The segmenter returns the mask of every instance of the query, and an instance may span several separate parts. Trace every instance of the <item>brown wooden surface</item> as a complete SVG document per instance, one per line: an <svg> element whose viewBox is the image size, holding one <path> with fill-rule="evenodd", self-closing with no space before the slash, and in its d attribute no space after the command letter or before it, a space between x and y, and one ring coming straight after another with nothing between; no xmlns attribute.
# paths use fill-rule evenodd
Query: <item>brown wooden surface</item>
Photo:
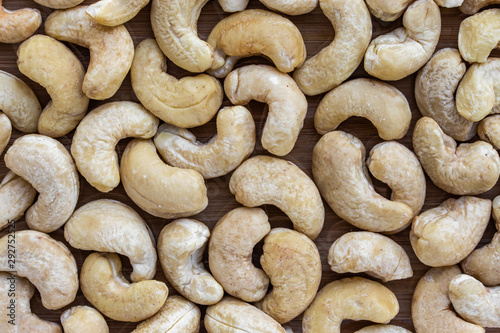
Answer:
<svg viewBox="0 0 500 333"><path fill-rule="evenodd" d="M403 326L413 331L410 309L412 294L418 280L429 269L415 257L410 245L408 229L390 237L404 247L410 257L414 273L413 278L385 283L397 296L400 304L400 312L391 323ZM305 41L309 58L330 43L334 36L333 28L319 8L308 14L296 17L289 17L299 28ZM208 225L211 230L219 218L232 209L239 206L230 193L228 187L230 175L207 181L209 204L205 211L193 217ZM321 287L334 280L347 276L332 272L327 263L327 255L330 245L342 234L356 229L336 216L325 203L326 213L325 227L315 242L320 252L323 265L323 274ZM320 137L313 127L314 112L323 95L308 98L309 104L308 115L294 150L285 158L295 163L311 177L311 156L313 147ZM106 194L100 193L92 187L81 177L81 189L78 207L90 201L102 198L109 198L121 201L136 209L147 222L156 237L169 221L149 215L136 206L126 195L121 185L111 192ZM27 83L33 88L43 107L47 104L50 98L44 89L21 74L16 65L16 56L17 44L12 45L0 44L0 69L16 75ZM455 9L441 9L442 17L442 33L438 48L457 47L457 39L459 24L466 16ZM368 151L376 144L382 141L377 135L375 128L366 119L352 118L342 124L339 129L352 133L363 141ZM228 14L224 13L216 1L210 1L203 9L198 26L200 38L206 39L215 24ZM136 45L145 38L153 37L149 18L150 4L126 25ZM391 83L403 92L409 101L413 113L412 124L409 132L400 142L411 149L411 138L413 126L420 115L417 109L413 93L415 74L402 80ZM80 304L89 304L80 291L72 304L58 311L48 311L42 305L37 291L31 302L33 312L46 320L58 322L62 312L72 306ZM250 102L249 107L255 117L258 139L254 154L267 154L260 144L260 137L266 116L267 107L262 103ZM132 90L129 75L113 98L105 101L91 101L89 111L104 102L125 100L138 101ZM423 210L435 207L451 196L434 186L428 178L427 197ZM7 9L16 9L26 7L38 8L42 13L44 20L53 11L28 0L5 0L3 4ZM286 215L273 206L264 206L273 227L282 226L293 228ZM388 32L401 25L401 19L391 23L385 23L373 18L373 37ZM200 140L207 141L215 132L215 124L213 120L209 123L193 130ZM110 332L129 332L135 328L136 323L124 323L108 320ZM84 66L88 66L89 50L67 43L70 48L81 60ZM371 323L365 322L344 321L341 332L352 332ZM479 245L488 244L495 231L492 221ZM190 74L168 62L168 72L179 77ZM71 249L79 266L90 252ZM262 58L255 57L239 61L238 66L253 63L269 63ZM376 189L385 196L389 196L390 190L382 183L374 181ZM498 186L479 197L492 199L500 193L500 186ZM300 317L288 324L296 333L301 331ZM64 243L63 230L59 229L50 235ZM368 77L362 66L350 78ZM71 134L58 139L69 149L71 142ZM122 257L125 274L128 278L131 268L126 258ZM248 8L265 8L258 0L251 0ZM262 250L258 245L254 252L254 261L257 265ZM117 149L120 156L129 140L121 140ZM0 176L5 175L7 171L2 157L0 161ZM166 281L159 265L155 279ZM18 230L25 229L26 225L22 219L17 224ZM10 144L23 133L14 131ZM44 34L43 25L36 33ZM170 288L170 295L178 293ZM490 328L487 332L500 332ZM223 105L230 105L226 98ZM86 0L84 4L95 2ZM500 55L496 50L493 55Z"/></svg>

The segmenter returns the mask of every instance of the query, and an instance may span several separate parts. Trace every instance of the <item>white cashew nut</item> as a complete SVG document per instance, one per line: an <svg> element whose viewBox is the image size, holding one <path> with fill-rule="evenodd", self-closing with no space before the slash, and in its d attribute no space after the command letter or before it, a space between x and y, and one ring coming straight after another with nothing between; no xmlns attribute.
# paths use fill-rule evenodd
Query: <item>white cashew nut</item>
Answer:
<svg viewBox="0 0 500 333"><path fill-rule="evenodd" d="M65 333L109 333L109 329L106 321L102 315L95 309L91 307L87 306L75 306L65 311L62 315L60 319Z"/></svg>
<svg viewBox="0 0 500 333"><path fill-rule="evenodd" d="M18 176L11 171L9 171L0 184L0 229L5 228L11 220L18 220L31 205L34 201L37 191L25 180L22 177Z"/></svg>
<svg viewBox="0 0 500 333"><path fill-rule="evenodd" d="M86 13L90 16L97 22L100 24L108 26L115 26L123 24L130 20L138 14L140 10L148 4L150 0L101 0L94 3L87 8Z"/></svg>
<svg viewBox="0 0 500 333"><path fill-rule="evenodd" d="M496 8L493 8L469 17L463 20L460 25L458 40L458 47L463 58L470 63L477 62L482 63L486 61L490 53L493 49L497 48L500 41L500 9Z"/></svg>

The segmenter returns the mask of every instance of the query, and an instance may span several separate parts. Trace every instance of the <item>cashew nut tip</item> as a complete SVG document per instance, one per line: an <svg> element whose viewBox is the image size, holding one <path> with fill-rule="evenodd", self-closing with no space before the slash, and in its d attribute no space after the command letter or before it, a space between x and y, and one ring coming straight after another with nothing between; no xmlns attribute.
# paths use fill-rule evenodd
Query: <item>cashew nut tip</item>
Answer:
<svg viewBox="0 0 500 333"><path fill-rule="evenodd" d="M402 15L413 0L366 0L366 3L370 11L374 16L383 21L389 22L390 21L394 21Z"/></svg>
<svg viewBox="0 0 500 333"><path fill-rule="evenodd" d="M130 207L120 202L107 199L101 199L87 203L75 211L64 227L64 236L66 240L72 247L83 250L105 252L114 252L128 257L133 268L130 279L135 282L153 278L156 272L156 266L157 258L154 239L150 230L145 221Z"/></svg>
<svg viewBox="0 0 500 333"><path fill-rule="evenodd" d="M236 12L245 10L249 2L249 0L218 0L219 4L225 12Z"/></svg>
<svg viewBox="0 0 500 333"><path fill-rule="evenodd" d="M399 80L410 75L420 69L431 57L438 43L441 31L441 14L439 8L433 0L417 0L410 5L403 16L403 26L387 34L379 36L371 41L366 52L364 60L364 68L369 74L382 80L391 81Z"/></svg>
<svg viewBox="0 0 500 333"><path fill-rule="evenodd" d="M12 124L10 120L4 113L0 112L0 155L4 150L8 144L10 140L12 132Z"/></svg>
<svg viewBox="0 0 500 333"><path fill-rule="evenodd" d="M495 8L493 9L485 10L479 13L465 19L461 22L458 37L458 47L463 58L470 63L479 62L477 63L482 63L486 61L491 51L497 48L500 41L500 9Z"/></svg>
<svg viewBox="0 0 500 333"><path fill-rule="evenodd" d="M281 12L287 15L300 15L305 14L310 12L316 8L318 4L318 0L291 0L293 1L285 0L260 0L265 6L272 10Z"/></svg>
<svg viewBox="0 0 500 333"><path fill-rule="evenodd" d="M123 24L135 17L139 12L143 8L148 4L150 0L101 0L94 3L87 8L86 13L96 21L97 23L108 26L115 26Z"/></svg>
<svg viewBox="0 0 500 333"><path fill-rule="evenodd" d="M294 226L294 229L304 234L313 240L318 236L323 227L325 215L324 208L319 191L312 179L293 163L285 160L269 156L260 155L251 158L244 162L231 176L229 187L238 202L248 207L255 207L267 204L274 205L283 211L290 219Z"/></svg>
<svg viewBox="0 0 500 333"><path fill-rule="evenodd" d="M67 134L76 127L87 111L89 99L82 91L82 84L84 80L85 70L79 59L62 43L50 37L42 35L34 35L20 45L17 51L18 58L17 63L19 70L25 75L45 88L52 99L47 105L40 116L38 124L38 130L40 134L52 137L59 137Z"/></svg>
<svg viewBox="0 0 500 333"><path fill-rule="evenodd" d="M335 32L335 36L334 40L317 54L306 60L302 66L295 71L293 76L301 90L308 95L318 95L338 86L352 74L361 62L371 39L372 33L372 26L370 14L368 8L363 0L354 0L350 1L338 0L319 0L319 4L325 16L329 19L333 26Z"/></svg>
<svg viewBox="0 0 500 333"><path fill-rule="evenodd" d="M402 327L393 325L383 324L376 324L378 325L374 325L368 326L356 331L355 333L412 333L412 332Z"/></svg>
<svg viewBox="0 0 500 333"><path fill-rule="evenodd" d="M0 184L0 229L5 228L11 220L17 221L31 205L34 202L37 192L26 180L10 171L5 176Z"/></svg>
<svg viewBox="0 0 500 333"><path fill-rule="evenodd" d="M26 39L35 33L35 32L40 26L42 22L42 17L39 9L25 8L13 11L5 9L2 5L2 1L0 0L0 43L18 43Z"/></svg>
<svg viewBox="0 0 500 333"><path fill-rule="evenodd" d="M215 78L206 74L184 77L179 80L166 72L167 65L165 56L154 39L146 39L137 46L131 69L132 88L143 105L155 115L167 123L184 128L196 127L207 123L215 114L221 105L223 98L222 84Z"/></svg>
<svg viewBox="0 0 500 333"><path fill-rule="evenodd" d="M106 321L102 315L95 309L91 307L87 306L75 306L65 311L62 315L60 319L65 333L109 333L109 329Z"/></svg>
<svg viewBox="0 0 500 333"><path fill-rule="evenodd" d="M74 7L78 5L84 1L85 0L33 0L43 6L48 7L54 9L65 9Z"/></svg>
<svg viewBox="0 0 500 333"><path fill-rule="evenodd" d="M477 13L478 11L484 7L494 4L499 4L500 0L464 0L462 4L459 8L462 13L471 15Z"/></svg>
<svg viewBox="0 0 500 333"><path fill-rule="evenodd" d="M440 7L449 8L454 8L459 7L463 4L464 0L434 0L436 4L440 6Z"/></svg>
<svg viewBox="0 0 500 333"><path fill-rule="evenodd" d="M90 61L82 85L83 92L91 99L102 100L112 97L120 87L131 67L134 56L134 43L126 27L122 25L110 27L98 24L86 13L88 6L80 6L69 9L54 11L45 21L45 33L56 39L76 44L90 49Z"/></svg>
<svg viewBox="0 0 500 333"><path fill-rule="evenodd" d="M495 149L500 150L500 115L492 115L482 120L479 124L477 131L478 136L479 135L480 139L486 142L491 144Z"/></svg>
<svg viewBox="0 0 500 333"><path fill-rule="evenodd" d="M302 329L304 333L322 333L333 332L340 333L340 327L343 320L368 320L378 323L387 323L399 312L399 303L394 293L380 283L359 277L353 277L334 281L328 284L319 291L314 300L304 314L302 321Z"/></svg>
<svg viewBox="0 0 500 333"><path fill-rule="evenodd" d="M176 290L189 300L197 304L208 305L214 304L220 301L224 295L224 291L222 287L204 267L202 260L204 250L210 234L208 227L199 221L188 219L180 219L172 222L166 225L161 232L158 241L158 254L163 271L168 280Z"/></svg>

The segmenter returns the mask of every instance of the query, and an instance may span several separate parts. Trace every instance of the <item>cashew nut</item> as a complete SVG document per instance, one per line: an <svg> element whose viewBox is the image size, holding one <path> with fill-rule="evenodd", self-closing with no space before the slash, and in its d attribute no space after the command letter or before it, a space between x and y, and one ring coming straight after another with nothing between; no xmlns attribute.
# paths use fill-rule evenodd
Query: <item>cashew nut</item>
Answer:
<svg viewBox="0 0 500 333"><path fill-rule="evenodd" d="M410 75L420 69L431 57L438 43L441 31L441 14L439 8L433 0L417 0L408 7L403 17L403 26L387 34L382 35L372 40L366 52L364 62L364 68L369 74L382 80L393 81L401 79Z"/></svg>
<svg viewBox="0 0 500 333"><path fill-rule="evenodd" d="M451 198L445 201L439 206L428 210L418 216L414 219L410 233L410 238L411 244L415 253L421 262L429 266L437 267L453 265L458 263L470 254L479 242L488 224L491 211L491 200L472 197L462 197L458 199Z"/></svg>
<svg viewBox="0 0 500 333"><path fill-rule="evenodd" d="M195 215L205 209L208 204L207 189L202 175L194 170L176 168L165 164L157 154L155 146L151 140L141 140L137 139L130 142L122 155L120 171L123 185L128 196L141 208L152 215L168 219Z"/></svg>
<svg viewBox="0 0 500 333"><path fill-rule="evenodd" d="M310 12L316 8L318 4L318 0L260 0L265 6L272 10L278 11L283 13L287 15L300 15L305 14Z"/></svg>
<svg viewBox="0 0 500 333"><path fill-rule="evenodd" d="M103 100L112 97L121 85L131 66L134 56L134 46L133 41L126 27L122 25L109 27L98 24L86 13L88 6L80 6L62 11L55 11L45 20L45 33L54 38L89 48L90 52L90 60L83 84L83 92L91 99Z"/></svg>
<svg viewBox="0 0 500 333"><path fill-rule="evenodd" d="M301 34L297 27L289 20L273 12L257 9L252 9L233 14L221 20L213 29L206 42L214 48L214 58L210 69L216 77L225 77L232 69L238 59L255 55L262 55L268 58L274 63L278 70L285 73L290 72L303 63L306 57L306 48Z"/></svg>
<svg viewBox="0 0 500 333"><path fill-rule="evenodd" d="M48 235L44 233L32 230L25 230L5 235L0 240L0 271L12 271L14 266L16 276L25 277L33 283L39 292L44 307L51 310L59 309L71 303L75 299L78 288L78 277L76 261L71 253L64 244L53 239ZM9 252L8 244L12 244L13 238L15 241L15 261L13 264L12 251L12 245Z"/></svg>
<svg viewBox="0 0 500 333"><path fill-rule="evenodd" d="M447 192L456 195L476 195L490 190L497 182L500 172L500 158L495 149L488 143L481 141L477 141L471 144L461 144L457 147L456 142L442 131L438 124L430 117L422 117L416 123L413 134L413 148L427 174L435 185Z"/></svg>
<svg viewBox="0 0 500 333"><path fill-rule="evenodd" d="M236 12L245 10L248 4L249 0L218 0L219 4L225 12Z"/></svg>
<svg viewBox="0 0 500 333"><path fill-rule="evenodd" d="M412 332L402 327L392 325L382 324L376 324L378 325L374 325L368 326L356 331L355 333L412 333Z"/></svg>
<svg viewBox="0 0 500 333"><path fill-rule="evenodd" d="M225 215L219 220L212 231L212 235L209 242L209 267L214 277L222 286L227 293L231 295L242 299L249 302L258 301L262 299L266 294L269 282L269 279L263 270L255 267L252 263L252 252L255 245L268 234L271 228L267 216L263 210L258 208L236 208Z"/></svg>
<svg viewBox="0 0 500 333"><path fill-rule="evenodd" d="M83 294L92 305L107 317L119 321L136 322L144 320L154 315L163 305L168 295L168 287L162 282L154 280L146 280L130 284L123 276L121 272L122 267L120 259L118 255L114 253L100 253L94 252L86 258L81 268L80 283Z"/></svg>
<svg viewBox="0 0 500 333"><path fill-rule="evenodd" d="M254 121L251 114L245 107L239 106L221 108L217 118L217 134L206 144L196 141L196 137L188 130L165 124L160 126L154 140L155 145L166 162L176 167L196 170L206 179L218 177L225 175L237 168L253 152L256 138Z"/></svg>
<svg viewBox="0 0 500 333"><path fill-rule="evenodd" d="M87 306L74 306L64 312L61 316L61 323L63 327L65 333L108 333L109 329L107 324L104 318L98 311L91 307Z"/></svg>
<svg viewBox="0 0 500 333"><path fill-rule="evenodd" d="M2 5L2 0L0 0L0 43L17 43L22 41L33 35L40 26L42 22L41 14L39 10L30 8L25 8L13 11L5 9Z"/></svg>
<svg viewBox="0 0 500 333"><path fill-rule="evenodd" d="M208 122L218 110L223 100L223 91L220 82L212 76L202 74L193 77L189 76L178 80L166 72L166 59L154 39L146 39L137 46L131 69L131 77L133 90L143 105L155 115L166 122L183 128L200 126Z"/></svg>
<svg viewBox="0 0 500 333"><path fill-rule="evenodd" d="M294 229L314 240L319 234L323 227L325 214L321 196L314 182L296 165L288 161L273 157L260 155L250 158L237 168L231 177L229 187L238 202L248 207L254 207L266 204L271 204L282 210L290 219L294 226Z"/></svg>
<svg viewBox="0 0 500 333"><path fill-rule="evenodd" d="M12 132L12 126L11 122L7 116L4 113L0 112L0 155L4 150L8 144L10 140Z"/></svg>
<svg viewBox="0 0 500 333"><path fill-rule="evenodd" d="M500 0L464 0L462 4L459 8L462 13L471 15L477 13L481 8L494 4L499 4Z"/></svg>
<svg viewBox="0 0 500 333"><path fill-rule="evenodd" d="M0 229L4 229L11 220L18 220L33 203L37 192L27 181L13 173L12 171L9 171L0 184Z"/></svg>
<svg viewBox="0 0 500 333"><path fill-rule="evenodd" d="M406 97L396 88L380 81L364 78L360 78L343 83L326 94L322 99L317 108L314 118L314 125L319 134L323 134L336 129L342 122L353 116L364 117L371 121L378 131L379 136L385 140L402 139L407 132L410 125L411 117L411 111Z"/></svg>
<svg viewBox="0 0 500 333"><path fill-rule="evenodd" d="M85 71L79 59L62 43L50 37L42 35L35 35L21 44L17 51L18 58L17 63L19 70L25 75L45 88L52 99L44 109L39 119L38 126L38 133L52 137L59 137L67 134L76 127L87 111L89 99L82 91L82 83L84 79Z"/></svg>
<svg viewBox="0 0 500 333"><path fill-rule="evenodd" d="M306 116L308 103L304 95L300 90L294 80L286 74L279 71L273 67L262 65L249 65L235 70L228 75L224 83L224 89L227 96L233 104L248 104L252 99L269 105L269 109L268 118L263 129L261 141L263 148L276 155L281 156L287 155L293 148L303 125Z"/></svg>
<svg viewBox="0 0 500 333"><path fill-rule="evenodd" d="M204 249L210 235L208 227L199 221L188 219L180 219L172 222L166 225L161 232L158 239L158 254L163 271L168 280L176 290L189 300L196 303L204 305L214 304L220 301L224 295L224 291L222 287L204 267L202 260Z"/></svg>
<svg viewBox="0 0 500 333"><path fill-rule="evenodd" d="M399 312L399 306L397 298L388 288L377 282L359 277L354 277L337 280L328 284L319 291L314 300L304 314L302 322L302 328L304 333L322 333L333 332L340 333L340 328L342 321L346 319L355 320L369 320L378 323L387 323Z"/></svg>
<svg viewBox="0 0 500 333"><path fill-rule="evenodd" d="M461 273L460 269L456 266L450 266L446 267L432 268L419 280L414 292L411 305L411 311L412 319L416 332L422 333L443 332L466 333L484 333L485 331L483 327L469 323L460 318L453 312L450 300L448 294L448 288L450 281Z"/></svg>
<svg viewBox="0 0 500 333"><path fill-rule="evenodd" d="M370 11L374 16L383 21L394 21L402 15L413 0L366 0L366 3Z"/></svg>
<svg viewBox="0 0 500 333"><path fill-rule="evenodd" d="M451 48L447 48L437 51L426 65L419 71L415 83L415 97L419 111L424 116L433 118L439 125L446 134L459 141L466 141L475 136L476 132L477 124L461 116L456 109L455 98L455 92L460 82L466 71L466 66L458 50Z"/></svg>
<svg viewBox="0 0 500 333"><path fill-rule="evenodd" d="M65 9L74 7L78 5L84 1L85 0L33 0L36 2L46 7L52 8L55 9Z"/></svg>
<svg viewBox="0 0 500 333"><path fill-rule="evenodd" d="M413 273L408 255L400 245L388 237L376 233L368 232L350 232L343 235L334 242L331 246L328 253L328 262L334 272L341 273L345 273L349 272L356 273L366 272L369 275L380 279L384 282L412 277Z"/></svg>
<svg viewBox="0 0 500 333"><path fill-rule="evenodd" d="M493 49L497 48L500 41L500 9L496 8L497 9L490 9L469 17L463 20L460 25L458 40L458 47L463 58L470 63L477 62L484 63Z"/></svg>
<svg viewBox="0 0 500 333"><path fill-rule="evenodd" d="M434 0L436 4L440 6L440 7L451 8L455 8L461 6L464 1L465 0Z"/></svg>
<svg viewBox="0 0 500 333"><path fill-rule="evenodd" d="M102 199L89 202L75 211L64 227L64 236L67 242L73 247L81 250L107 252L114 252L128 257L133 268L130 279L134 282L153 278L156 272L156 262L157 258L154 239L149 228L143 219L130 207L120 202L107 199Z"/></svg>
<svg viewBox="0 0 500 333"><path fill-rule="evenodd" d="M480 122L478 127L477 132L480 138L484 141L491 144L496 150L500 149L500 115L493 115L484 119Z"/></svg>
<svg viewBox="0 0 500 333"><path fill-rule="evenodd" d="M87 8L86 13L94 19L97 23L108 26L115 26L123 24L135 17L139 12L143 8L148 4L150 0L101 0L94 3Z"/></svg>
<svg viewBox="0 0 500 333"><path fill-rule="evenodd" d="M129 137L150 138L156 133L159 120L138 103L122 101L120 102L113 102L101 105L90 112L82 120L75 131L71 147L71 153L82 176L94 187L102 192L109 192L119 184L120 178L117 153L115 147L119 140Z"/></svg>
<svg viewBox="0 0 500 333"><path fill-rule="evenodd" d="M79 194L79 176L72 158L64 146L56 140L45 136L34 134L30 134L19 137L7 151L4 158L5 164L9 169L29 182L39 193L37 202L27 210L25 218L29 228L45 232L52 232L62 226L69 218L73 212L77 203Z"/></svg>

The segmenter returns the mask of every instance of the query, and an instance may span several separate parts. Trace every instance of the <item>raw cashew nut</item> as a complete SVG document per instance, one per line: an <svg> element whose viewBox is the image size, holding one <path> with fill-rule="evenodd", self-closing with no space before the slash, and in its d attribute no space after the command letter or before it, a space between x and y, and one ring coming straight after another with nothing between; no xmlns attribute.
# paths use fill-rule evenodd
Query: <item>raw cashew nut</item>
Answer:
<svg viewBox="0 0 500 333"><path fill-rule="evenodd" d="M492 115L482 120L479 124L477 131L478 136L479 135L480 139L486 142L491 144L495 149L500 150L500 115Z"/></svg>
<svg viewBox="0 0 500 333"><path fill-rule="evenodd" d="M0 240L0 271L16 271L16 275L20 277L26 277L36 287L40 294L42 302L45 308L52 310L59 309L69 304L74 301L78 288L78 277L76 261L71 253L64 244L53 239L48 235L44 233L32 230L25 230L5 235ZM12 257L13 251L10 245L15 238L15 263Z"/></svg>
<svg viewBox="0 0 500 333"><path fill-rule="evenodd" d="M361 62L371 39L372 33L372 27L370 14L368 8L363 0L353 0L349 1L339 0L319 0L320 6L324 14L332 23L335 34L334 40L317 54L305 61L303 65L294 72L293 76L301 90L307 95L318 95L338 86L352 74Z"/></svg>
<svg viewBox="0 0 500 333"><path fill-rule="evenodd" d="M490 9L469 17L463 20L460 25L458 40L458 47L463 58L470 63L477 62L484 63L493 49L497 48L500 41L500 9L494 8L495 9Z"/></svg>
<svg viewBox="0 0 500 333"><path fill-rule="evenodd" d="M465 0L434 0L436 4L440 6L440 7L451 8L455 8L461 6L464 1Z"/></svg>
<svg viewBox="0 0 500 333"><path fill-rule="evenodd" d="M87 306L74 306L64 312L61 316L61 323L63 327L65 333L109 333L109 329L106 321L102 315L95 309L91 307Z"/></svg>
<svg viewBox="0 0 500 333"><path fill-rule="evenodd" d="M494 4L499 4L500 0L464 0L462 4L459 8L462 13L470 15L477 13L481 8Z"/></svg>
<svg viewBox="0 0 500 333"><path fill-rule="evenodd" d="M290 219L294 226L294 229L314 240L322 230L324 222L324 207L318 189L312 180L296 165L288 161L273 157L260 155L245 161L231 176L229 187L238 202L248 207L255 207L270 203L282 210Z"/></svg>
<svg viewBox="0 0 500 333"><path fill-rule="evenodd" d="M242 162L250 156L254 149L256 137L254 121L250 112L244 106L235 106L222 108L217 115L217 134L205 144L198 141L190 131L167 124L160 125L154 140L155 145L166 162L176 167L196 170L206 179L218 177L225 175L237 168Z"/></svg>
<svg viewBox="0 0 500 333"><path fill-rule="evenodd" d="M45 88L52 99L43 110L38 123L38 130L40 134L52 137L59 137L67 134L76 127L87 111L89 99L82 91L82 83L84 79L85 71L80 61L71 50L62 43L50 37L42 35L35 35L21 44L17 51L18 58L17 63L19 70L25 75Z"/></svg>
<svg viewBox="0 0 500 333"><path fill-rule="evenodd" d="M46 7L52 8L55 9L65 9L74 7L78 5L84 1L85 0L33 0L36 2Z"/></svg>
<svg viewBox="0 0 500 333"><path fill-rule="evenodd" d="M212 235L209 242L209 262L210 270L215 278L222 286L227 293L231 295L242 299L249 302L259 301L266 295L269 279L262 269L256 268L252 263L252 252L255 245L268 234L271 228L267 216L263 210L258 208L236 208L225 215L219 220L212 231Z"/></svg>
<svg viewBox="0 0 500 333"><path fill-rule="evenodd" d="M167 123L184 128L200 126L208 122L218 110L223 100L223 91L220 82L215 78L206 74L184 77L179 80L166 73L166 59L154 39L146 39L137 46L131 69L131 78L133 90L143 105L155 115Z"/></svg>
<svg viewBox="0 0 500 333"><path fill-rule="evenodd" d="M211 67L214 75L219 78L224 77L231 71L238 59L255 55L262 55L270 59L279 71L286 73L292 71L303 63L306 57L306 48L301 34L297 27L289 20L273 12L257 9L250 9L229 16L223 19L215 26L207 39L207 43L214 48L214 57Z"/></svg>
<svg viewBox="0 0 500 333"><path fill-rule="evenodd" d="M0 184L0 230L6 227L11 220L18 220L33 203L37 192L27 181L13 173L12 171L9 171Z"/></svg>
<svg viewBox="0 0 500 333"><path fill-rule="evenodd" d="M236 12L245 10L248 4L249 0L218 0L219 4L225 12Z"/></svg>
<svg viewBox="0 0 500 333"><path fill-rule="evenodd" d="M155 314L163 305L168 295L168 287L162 282L154 280L146 280L131 284L125 279L121 273L122 266L119 256L114 253L100 253L94 252L86 258L81 268L80 283L83 294L92 305L103 314L111 319L119 321L136 322L147 319Z"/></svg>
<svg viewBox="0 0 500 333"><path fill-rule="evenodd" d="M312 173L319 190L329 205L338 216L357 227L365 230L377 232L396 232L406 228L410 222L414 212L405 202L391 201L380 195L375 191L368 176L364 165L365 149L361 141L350 134L340 131L334 131L324 135L314 147L312 161ZM396 176L390 184L394 189L400 189L419 188L414 186L420 177L410 152L403 155L396 154L399 165L399 170L389 165L389 170L397 171ZM402 170L412 170L407 176ZM393 193L393 199L397 195ZM398 184L397 188L394 184Z"/></svg>
<svg viewBox="0 0 500 333"><path fill-rule="evenodd" d="M419 280L414 292L411 305L411 311L412 319L416 332L422 333L443 332L466 333L485 333L484 327L472 324L460 318L452 309L451 302L448 296L448 288L450 281L461 273L460 269L456 266L450 266L446 267L432 268Z"/></svg>
<svg viewBox="0 0 500 333"><path fill-rule="evenodd" d="M208 227L199 221L188 219L180 219L172 222L166 225L161 232L158 239L158 254L163 271L168 280L176 290L189 300L198 304L207 305L215 304L221 300L224 294L223 288L205 268L202 262L203 253L210 234Z"/></svg>
<svg viewBox="0 0 500 333"><path fill-rule="evenodd" d="M318 290L321 279L321 261L317 247L308 237L298 232L284 228L277 228L270 231L264 240L263 253L260 259L261 266L270 279L273 289L262 301L258 307L281 324L291 321L305 310L313 300Z"/></svg>
<svg viewBox="0 0 500 333"><path fill-rule="evenodd" d="M2 1L0 0L0 43L17 43L22 41L33 35L40 26L42 22L41 12L37 9L27 8L12 11L5 9L2 5Z"/></svg>
<svg viewBox="0 0 500 333"><path fill-rule="evenodd" d="M169 219L194 215L204 210L208 204L207 189L202 175L194 170L183 169L172 167L164 163L158 155L152 141L135 139L128 144L122 156L120 171L123 185L128 196L140 207L147 212L155 216Z"/></svg>
<svg viewBox="0 0 500 333"><path fill-rule="evenodd" d="M383 21L394 21L402 15L413 0L366 0L366 3L370 11L374 16Z"/></svg>
<svg viewBox="0 0 500 333"><path fill-rule="evenodd" d="M134 46L133 41L126 27L122 25L109 27L98 24L86 13L88 6L81 6L62 11L55 11L45 20L45 34L57 39L77 44L90 49L90 62L83 83L83 92L91 99L103 100L112 97L121 85L131 66L134 56Z"/></svg>
<svg viewBox="0 0 500 333"><path fill-rule="evenodd" d="M30 183L39 193L37 202L27 210L25 219L30 228L48 233L54 231L63 225L69 218L73 212L77 203L79 195L79 176L72 158L64 146L56 140L45 136L34 134L30 134L18 138L5 154L5 165L12 171Z"/></svg>
<svg viewBox="0 0 500 333"><path fill-rule="evenodd" d="M396 88L380 81L364 78L360 78L343 83L329 92L323 97L316 110L314 118L314 125L319 134L323 134L336 129L342 122L353 116L364 117L371 121L378 131L379 136L385 140L393 140L403 138L409 128L412 115L408 102L405 96Z"/></svg>
<svg viewBox="0 0 500 333"><path fill-rule="evenodd" d="M491 200L472 197L462 197L458 199L451 198L445 201L439 206L428 210L418 216L414 219L410 233L410 238L411 244L415 253L421 262L429 266L437 267L454 265L458 263L470 254L479 242L486 228L489 221L491 210Z"/></svg>
<svg viewBox="0 0 500 333"><path fill-rule="evenodd" d="M384 282L409 278L413 276L413 272L411 266L409 257L401 246L390 238L376 233L368 232L350 232L343 235L334 242L331 246L328 253L328 262L334 272L341 273L360 273L364 272L369 275L380 279Z"/></svg>
<svg viewBox="0 0 500 333"><path fill-rule="evenodd" d="M416 79L414 93L418 108L420 112L423 116L433 118L439 125L446 134L459 141L466 141L475 136L476 132L477 124L461 116L456 109L455 98L455 92L460 82L466 71L466 66L458 50L451 48L447 48L437 51L429 61L419 72Z"/></svg>
<svg viewBox="0 0 500 333"><path fill-rule="evenodd" d="M0 112L0 154L2 153L8 144L10 140L12 132L12 126L11 122L7 116L4 113Z"/></svg>
<svg viewBox="0 0 500 333"><path fill-rule="evenodd" d="M108 26L115 26L123 24L135 17L139 12L143 8L148 4L150 0L101 0L94 3L87 8L86 13L96 21L97 23Z"/></svg>
<svg viewBox="0 0 500 333"><path fill-rule="evenodd" d="M379 36L370 43L366 52L364 62L364 68L369 74L382 80L391 81L395 81L408 76L420 69L431 57L438 43L441 31L441 14L439 8L433 0L417 0L410 5L403 16L403 26L387 34Z"/></svg>
<svg viewBox="0 0 500 333"><path fill-rule="evenodd" d="M291 77L270 66L260 65L249 65L235 70L228 75L224 83L224 89L227 96L233 104L248 104L252 99L269 105L268 119L267 119L263 129L261 141L263 148L276 155L281 156L287 155L293 148L303 125L307 110L308 103L305 97Z"/></svg>
<svg viewBox="0 0 500 333"><path fill-rule="evenodd" d="M481 141L477 141L471 144L462 144L458 146L454 140L443 132L439 126L432 118L422 117L416 123L413 134L413 148L427 174L435 185L449 193L457 195L476 195L490 190L497 182L500 172L500 158L495 149L488 143Z"/></svg>
<svg viewBox="0 0 500 333"><path fill-rule="evenodd" d="M272 10L281 12L287 15L300 15L305 14L310 12L316 8L318 4L318 0L260 0L265 6Z"/></svg>
<svg viewBox="0 0 500 333"><path fill-rule="evenodd" d="M64 236L67 242L73 247L81 250L107 252L114 252L128 257L133 268L130 279L135 282L153 278L156 272L156 262L157 258L154 239L152 234L146 222L130 207L120 202L107 199L101 199L87 203L76 210L66 224L64 230Z"/></svg>
<svg viewBox="0 0 500 333"><path fill-rule="evenodd" d="M376 324L378 325L374 325L368 326L356 331L355 333L412 333L412 332L402 327L392 325Z"/></svg>
<svg viewBox="0 0 500 333"><path fill-rule="evenodd" d="M236 299L232 297L226 296L218 303L207 308L206 314L204 320L205 327L208 333L229 332L249 332L272 333L286 333L285 329L276 321L259 309L249 304Z"/></svg>
<svg viewBox="0 0 500 333"><path fill-rule="evenodd" d="M82 176L94 187L102 192L109 192L119 184L120 178L117 153L115 147L119 140L129 137L150 138L156 133L159 120L139 104L131 102L121 101L123 102L113 102L101 105L87 114L78 126L74 134L71 149L71 153Z"/></svg>
<svg viewBox="0 0 500 333"><path fill-rule="evenodd" d="M198 333L200 328L201 311L196 305L180 296L170 296L166 301L160 310L152 317L140 323L132 333Z"/></svg>
<svg viewBox="0 0 500 333"><path fill-rule="evenodd" d="M322 333L333 332L340 333L340 328L342 321L346 319L355 320L369 320L378 323L387 323L399 312L399 306L397 298L388 288L377 282L359 277L353 277L334 281L328 284L319 291L314 300L304 314L302 322L302 329L304 333Z"/></svg>

